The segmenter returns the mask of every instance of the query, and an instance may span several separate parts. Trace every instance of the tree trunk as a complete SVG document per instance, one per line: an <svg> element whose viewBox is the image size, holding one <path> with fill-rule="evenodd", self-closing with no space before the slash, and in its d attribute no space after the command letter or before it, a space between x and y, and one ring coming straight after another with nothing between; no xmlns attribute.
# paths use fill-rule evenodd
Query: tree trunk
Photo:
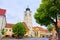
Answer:
<svg viewBox="0 0 60 40"><path fill-rule="evenodd" d="M58 37L57 35L58 39L59 40L60 40L60 33L57 33Z"/></svg>
<svg viewBox="0 0 60 40"><path fill-rule="evenodd" d="M60 36L59 29L57 23L58 25L57 19L58 21L57 17L57 13L58 11L57 9L55 13L56 15L56 20L55 25L55 29L57 33L58 34L54 34L56 35L56 40L59 40L60 40ZM54 2L55 4L55 1ZM57 39L57 38L58 38L59 39Z"/></svg>
<svg viewBox="0 0 60 40"><path fill-rule="evenodd" d="M18 37L19 39L19 35L17 35Z"/></svg>
<svg viewBox="0 0 60 40"><path fill-rule="evenodd" d="M57 39L58 40L60 40L60 34L59 29L57 25L55 25L56 30L57 34L55 34Z"/></svg>

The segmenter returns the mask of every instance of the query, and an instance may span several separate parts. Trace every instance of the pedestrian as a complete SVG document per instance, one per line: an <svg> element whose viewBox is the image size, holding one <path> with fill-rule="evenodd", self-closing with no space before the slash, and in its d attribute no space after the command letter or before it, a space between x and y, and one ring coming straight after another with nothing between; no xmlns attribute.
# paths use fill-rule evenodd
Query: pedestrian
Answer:
<svg viewBox="0 0 60 40"><path fill-rule="evenodd" d="M50 35L49 38L49 40L52 40L52 35Z"/></svg>
<svg viewBox="0 0 60 40"><path fill-rule="evenodd" d="M47 40L49 39L44 36L43 35L41 40Z"/></svg>

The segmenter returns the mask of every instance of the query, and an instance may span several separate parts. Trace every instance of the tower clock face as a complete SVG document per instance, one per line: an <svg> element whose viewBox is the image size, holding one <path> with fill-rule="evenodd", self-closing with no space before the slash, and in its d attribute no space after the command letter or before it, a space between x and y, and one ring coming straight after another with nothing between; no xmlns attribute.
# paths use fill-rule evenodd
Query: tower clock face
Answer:
<svg viewBox="0 0 60 40"><path fill-rule="evenodd" d="M30 13L30 11L27 11L27 13Z"/></svg>
<svg viewBox="0 0 60 40"><path fill-rule="evenodd" d="M31 14L25 14L25 16L31 16Z"/></svg>

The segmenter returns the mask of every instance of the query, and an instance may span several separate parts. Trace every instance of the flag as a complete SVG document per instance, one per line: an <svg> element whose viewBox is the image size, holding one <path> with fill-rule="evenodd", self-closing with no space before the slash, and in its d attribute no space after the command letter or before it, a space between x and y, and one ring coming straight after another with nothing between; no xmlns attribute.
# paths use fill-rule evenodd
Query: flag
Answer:
<svg viewBox="0 0 60 40"><path fill-rule="evenodd" d="M6 10L4 9L0 9L0 15L5 15Z"/></svg>

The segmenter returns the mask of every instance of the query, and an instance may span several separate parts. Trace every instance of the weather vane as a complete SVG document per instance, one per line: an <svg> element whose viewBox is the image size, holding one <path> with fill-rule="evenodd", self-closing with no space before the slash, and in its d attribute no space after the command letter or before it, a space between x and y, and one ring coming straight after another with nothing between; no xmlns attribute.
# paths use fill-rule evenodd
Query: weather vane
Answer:
<svg viewBox="0 0 60 40"><path fill-rule="evenodd" d="M27 5L27 8L29 8L29 5Z"/></svg>

